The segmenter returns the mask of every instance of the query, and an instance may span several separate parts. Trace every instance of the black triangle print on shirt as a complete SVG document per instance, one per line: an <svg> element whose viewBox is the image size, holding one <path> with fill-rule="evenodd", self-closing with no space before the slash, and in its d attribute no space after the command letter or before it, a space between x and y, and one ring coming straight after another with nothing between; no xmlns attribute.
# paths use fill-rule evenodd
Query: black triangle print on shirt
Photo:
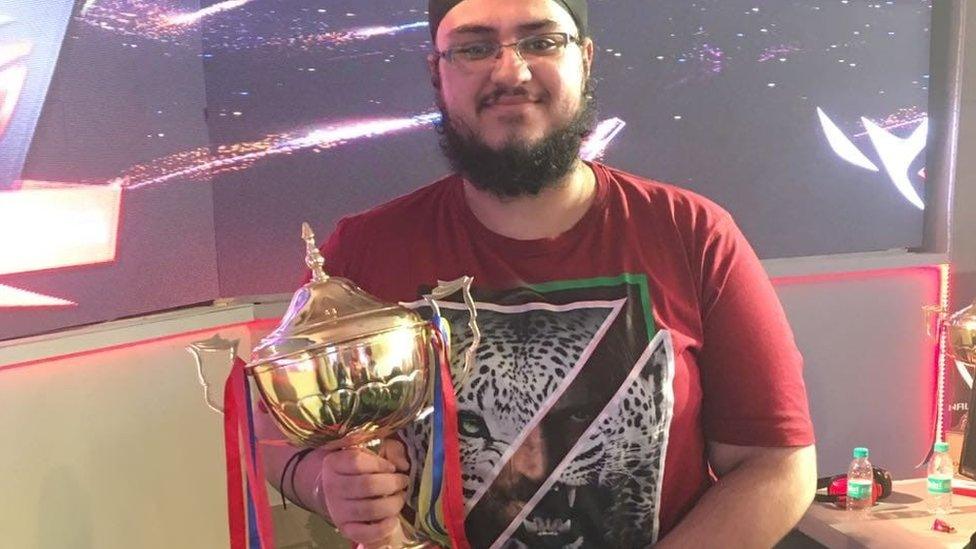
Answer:
<svg viewBox="0 0 976 549"><path fill-rule="evenodd" d="M662 472L672 405L673 358L668 333L655 331L643 277L623 277L552 284L492 295L476 294L478 321L482 334L475 369L457 395L467 533L473 547L629 547L649 545L656 540ZM452 366L457 368L470 341L467 310L460 304L444 303L440 310L452 327ZM414 463L422 463L428 432L427 425L420 424L404 433Z"/></svg>

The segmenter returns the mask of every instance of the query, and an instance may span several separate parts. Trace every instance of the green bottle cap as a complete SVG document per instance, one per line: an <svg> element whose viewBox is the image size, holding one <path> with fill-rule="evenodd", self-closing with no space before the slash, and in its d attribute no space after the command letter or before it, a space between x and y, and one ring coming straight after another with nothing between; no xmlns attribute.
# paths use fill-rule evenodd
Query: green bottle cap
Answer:
<svg viewBox="0 0 976 549"><path fill-rule="evenodd" d="M853 450L853 458L867 458L869 455L869 450L864 447L858 447Z"/></svg>
<svg viewBox="0 0 976 549"><path fill-rule="evenodd" d="M948 452L949 448L949 444L946 442L936 442L934 446L934 450L937 452Z"/></svg>

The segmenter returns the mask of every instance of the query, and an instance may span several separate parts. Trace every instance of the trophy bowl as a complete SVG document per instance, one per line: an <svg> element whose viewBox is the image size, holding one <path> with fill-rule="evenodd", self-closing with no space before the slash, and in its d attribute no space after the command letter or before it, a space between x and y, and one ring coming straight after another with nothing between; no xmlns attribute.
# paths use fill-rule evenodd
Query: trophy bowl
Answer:
<svg viewBox="0 0 976 549"><path fill-rule="evenodd" d="M303 338L308 346L291 352L275 353L250 365L249 371L263 400L282 431L295 446L334 448L361 444L388 436L417 417L427 402L432 340L440 336L429 323L405 308L390 307L354 318L345 318L342 322L369 328L364 336L335 339L336 332L355 331L354 327L337 323L310 326L307 332L289 336ZM282 344L265 341L258 350L283 350ZM332 278L339 284L348 284L345 280Z"/></svg>
<svg viewBox="0 0 976 549"><path fill-rule="evenodd" d="M406 307L383 302L368 294L347 279L326 275L310 227L305 223L302 234L307 246L306 263L312 271L312 280L296 292L278 327L262 340L254 350L245 371L254 381L262 400L289 443L296 446L335 449L377 442L418 418L430 405L433 396L432 369L437 363L437 352L449 344L437 326ZM471 277L465 277L449 283L441 283L426 299L439 318L437 300L461 291L471 314L470 324L475 340L467 352L462 370L453 381L456 387L469 371L479 336L470 291Z"/></svg>
<svg viewBox="0 0 976 549"><path fill-rule="evenodd" d="M954 361L958 372L968 387L972 388L974 375L969 370L976 370L976 300L972 304L954 313L950 313L946 308L937 305L923 307L927 332L930 337L938 339L944 335L946 344L945 351L946 357Z"/></svg>
<svg viewBox="0 0 976 549"><path fill-rule="evenodd" d="M971 305L949 316L944 323L947 334L947 353L955 360L971 368L976 368L976 301Z"/></svg>

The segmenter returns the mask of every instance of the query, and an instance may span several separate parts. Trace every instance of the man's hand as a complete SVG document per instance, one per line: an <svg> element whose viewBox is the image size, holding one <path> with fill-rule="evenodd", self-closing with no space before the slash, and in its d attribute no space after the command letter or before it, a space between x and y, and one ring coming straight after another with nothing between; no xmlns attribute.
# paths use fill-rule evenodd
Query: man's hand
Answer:
<svg viewBox="0 0 976 549"><path fill-rule="evenodd" d="M399 515L405 503L408 479L409 463L404 445L397 440L386 439L379 445L378 455L360 448L352 448L327 454L322 461L321 488L326 509L341 534L350 540L368 547L402 546L402 532L400 528Z"/></svg>

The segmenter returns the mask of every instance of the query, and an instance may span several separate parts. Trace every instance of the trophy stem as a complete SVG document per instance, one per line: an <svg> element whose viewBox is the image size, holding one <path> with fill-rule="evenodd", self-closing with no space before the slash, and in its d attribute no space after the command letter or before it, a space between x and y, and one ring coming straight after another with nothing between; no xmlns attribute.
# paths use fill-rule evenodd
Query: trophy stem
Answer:
<svg viewBox="0 0 976 549"><path fill-rule="evenodd" d="M423 535L404 517L401 514L400 518L401 532L395 536L368 546L362 546L366 549L384 549L391 548L414 549L432 549L436 547L428 541L423 539ZM374 439L355 445L354 447L363 449L379 456L379 449L382 439Z"/></svg>
<svg viewBox="0 0 976 549"><path fill-rule="evenodd" d="M354 447L360 448L376 455L380 455L379 452L379 448L382 442L382 439L374 439L358 444Z"/></svg>

